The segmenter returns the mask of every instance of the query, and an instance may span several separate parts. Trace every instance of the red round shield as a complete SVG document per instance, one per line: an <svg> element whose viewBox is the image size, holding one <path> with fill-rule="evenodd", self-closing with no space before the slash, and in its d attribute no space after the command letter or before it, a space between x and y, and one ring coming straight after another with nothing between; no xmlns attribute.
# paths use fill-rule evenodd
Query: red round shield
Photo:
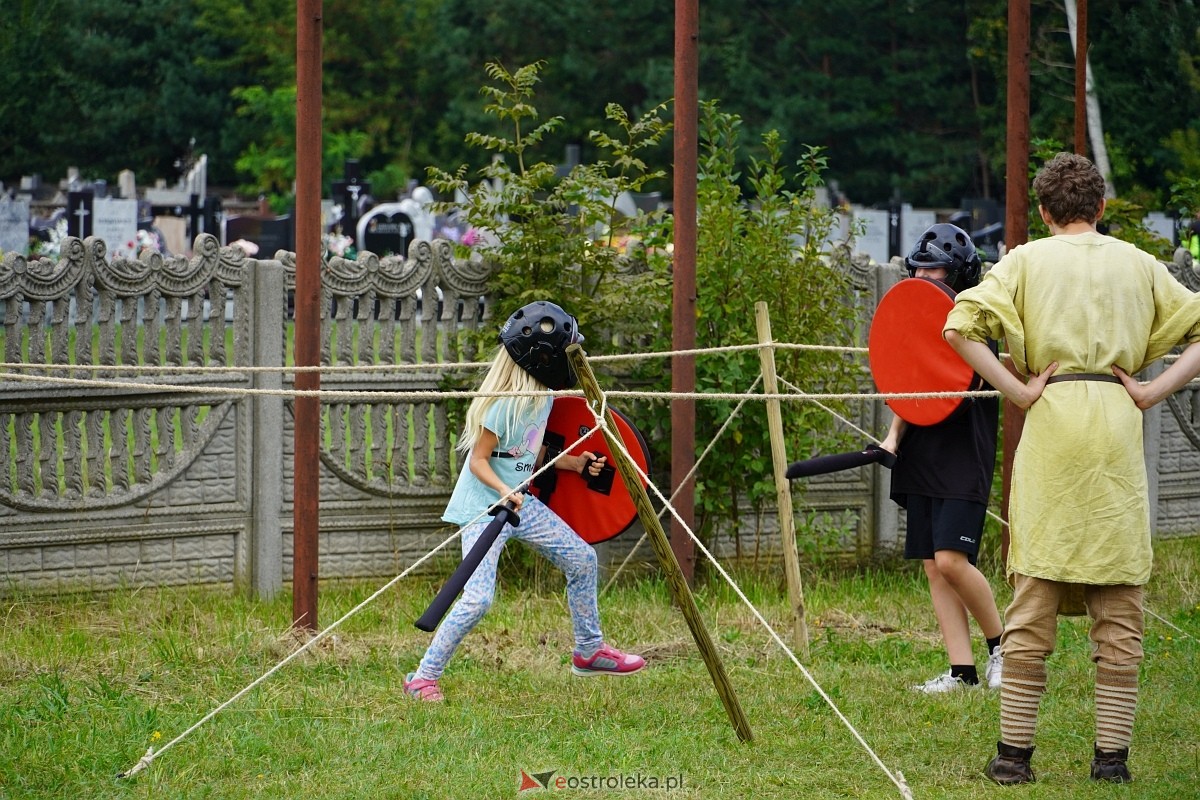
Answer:
<svg viewBox="0 0 1200 800"><path fill-rule="evenodd" d="M983 383L971 368L941 336L948 313L953 307L955 293L942 282L924 278L909 278L900 281L885 294L875 312L870 328L868 346L870 367L875 384L881 393L959 392L977 390ZM923 426L934 425L948 418L965 400L961 397L940 398L889 398L885 401L896 414L909 423Z"/></svg>
<svg viewBox="0 0 1200 800"><path fill-rule="evenodd" d="M581 441L576 442L595 425L595 419L585 399L580 397L561 397L554 400L543 441L548 449L547 458L551 457L554 449L567 449L572 455L587 451L607 458L607 464L599 477L588 479L572 471L556 470L552 488L547 494L545 486L534 486L534 493L587 542L595 544L614 538L629 528L637 517L637 510L624 484L616 474L611 451L602 432L594 431ZM627 417L610 407L622 442L636 464L645 474L649 474L648 450L642 436Z"/></svg>

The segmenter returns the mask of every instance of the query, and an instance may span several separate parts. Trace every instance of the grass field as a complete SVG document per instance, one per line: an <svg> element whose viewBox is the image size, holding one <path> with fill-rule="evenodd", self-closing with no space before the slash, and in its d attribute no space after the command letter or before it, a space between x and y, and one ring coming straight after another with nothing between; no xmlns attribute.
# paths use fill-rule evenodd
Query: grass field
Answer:
<svg viewBox="0 0 1200 800"><path fill-rule="evenodd" d="M649 669L628 679L577 679L569 671L570 630L563 597L551 580L539 579L533 589L509 578L491 613L466 642L444 676L445 704L411 703L398 691L404 673L415 666L429 637L411 626L436 589L435 578L404 579L316 646L166 752L136 777L118 779L151 745L161 747L274 665L297 645L288 633L290 596L260 603L217 588L141 589L50 599L22 595L0 600L0 798L502 798L550 793L579 798L899 798L893 783L726 585L704 580L696 596L754 734L751 744L737 740L682 618L661 582L647 580L613 589L600 601L607 636L615 645L646 653ZM1200 626L1200 539L1160 543L1147 606L1179 630L1149 616L1141 697L1130 766L1137 781L1130 786L1098 785L1087 779L1093 732L1092 679L1086 621L1063 618L1033 762L1040 781L1025 787L995 787L980 775L998 734L998 696L983 689L930 698L906 689L946 668L922 578L910 564L892 570L810 573L804 582L813 647L805 665L890 771L904 774L915 798L1191 798L1200 793L1200 684L1197 680ZM772 624L787 629L781 577L740 575L743 588ZM320 617L326 625L360 602L384 581L324 585ZM554 772L550 790L517 791L522 774ZM668 789L646 789L654 778L680 784ZM996 578L998 600L1005 605L1010 591ZM557 778L576 788L553 789Z"/></svg>

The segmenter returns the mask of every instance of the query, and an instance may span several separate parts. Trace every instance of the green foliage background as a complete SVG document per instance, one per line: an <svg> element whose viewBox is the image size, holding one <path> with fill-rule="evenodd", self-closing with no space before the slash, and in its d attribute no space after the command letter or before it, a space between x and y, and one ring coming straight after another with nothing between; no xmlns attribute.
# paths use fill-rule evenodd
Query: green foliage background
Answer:
<svg viewBox="0 0 1200 800"><path fill-rule="evenodd" d="M827 174L855 203L884 203L895 193L921 207L957 207L965 196L1003 198L1006 111L1007 3L1000 0L706 0L700 3L700 92L740 117L749 142L772 130L784 132L783 161L794 164L809 145L825 148ZM195 151L209 154L211 184L285 197L290 188L293 119L273 112L294 88L294 0L11 0L0 17L0 63L7 85L0 97L0 179L8 183L35 172L55 181L73 164L88 178L114 178L121 169L132 168L143 182L170 175ZM426 168L485 167L485 153L463 141L463 131L486 131L489 120L477 100L478 77L488 62L516 65L545 62L542 110L566 122L546 134L546 151L557 160L567 142L583 144L583 161L596 161L602 148L587 133L604 128L609 102L639 118L673 95L673 6L669 3L515 0L324 0L324 109L329 163L357 156L382 199L410 178L423 179ZM1167 208L1173 183L1197 176L1196 144L1200 139L1200 9L1195 1L1090 0L1090 56L1119 195L1151 208ZM1032 132L1035 138L1073 139L1073 61L1062 0L1031 0ZM665 173L647 188L670 191L671 144L663 141L641 155L651 170Z"/></svg>

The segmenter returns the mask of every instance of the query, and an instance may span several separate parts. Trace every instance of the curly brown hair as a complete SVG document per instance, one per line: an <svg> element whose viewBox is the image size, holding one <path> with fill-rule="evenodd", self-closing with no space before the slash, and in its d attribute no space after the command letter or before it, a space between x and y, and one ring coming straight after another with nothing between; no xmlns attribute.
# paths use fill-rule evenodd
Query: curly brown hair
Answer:
<svg viewBox="0 0 1200 800"><path fill-rule="evenodd" d="M1059 152L1040 169L1033 182L1033 187L1039 202L1057 225L1066 225L1073 222L1094 222L1099 218L1105 194L1105 182L1099 171L1091 161L1083 156L1071 153Z"/></svg>

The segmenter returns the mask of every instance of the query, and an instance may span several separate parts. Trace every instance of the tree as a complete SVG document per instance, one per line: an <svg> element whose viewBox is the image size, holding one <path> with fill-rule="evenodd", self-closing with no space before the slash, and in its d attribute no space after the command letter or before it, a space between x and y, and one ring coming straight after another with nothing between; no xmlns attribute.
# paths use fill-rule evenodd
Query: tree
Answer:
<svg viewBox="0 0 1200 800"><path fill-rule="evenodd" d="M0 96L0 176L8 180L31 171L60 176L68 165L78 165L87 177L111 177L127 167L145 178L174 174L193 148L219 153L216 136L231 107L229 77L205 71L201 55L218 51L221 44L195 31L191 5L162 0L88 0L36 3L23 0L13 14L4 14L0 26L12 26L1 36L0 61L12 91ZM211 159L220 170L221 158Z"/></svg>
<svg viewBox="0 0 1200 800"><path fill-rule="evenodd" d="M1006 121L1007 3L1002 0L704 0L701 7L700 93L740 117L751 141L772 129L786 132L784 161L797 161L808 146L823 146L829 171L853 200L866 204L886 202L896 193L921 206L955 207L964 196L1003 197ZM33 171L59 175L70 163L109 178L124 167L167 177L191 147L209 154L211 182L243 184L248 191L287 191L276 162L285 157L294 122L271 111L295 86L295 6L293 0L44 0L15 0L0 21L0 60L8 83L0 101L0 178L9 181ZM598 154L587 133L603 127L608 102L639 116L673 94L673 14L669 4L523 0L419 0L369 3L325 0L325 136L334 173L341 169L334 153L357 157L377 188L390 191L429 166L482 168L481 153L463 143L464 132L486 128L473 78L489 63L545 63L541 109L567 122L547 135L544 148L558 161L567 143L581 144L585 162ZM1172 183L1187 174L1200 119L1200 11L1195 0L1091 0L1089 35L1097 95L1105 114L1105 138L1118 191L1162 208ZM1032 0L1031 130L1034 138L1072 140L1074 61L1061 0ZM666 175L650 188L669 192L672 151L665 141L643 157Z"/></svg>

